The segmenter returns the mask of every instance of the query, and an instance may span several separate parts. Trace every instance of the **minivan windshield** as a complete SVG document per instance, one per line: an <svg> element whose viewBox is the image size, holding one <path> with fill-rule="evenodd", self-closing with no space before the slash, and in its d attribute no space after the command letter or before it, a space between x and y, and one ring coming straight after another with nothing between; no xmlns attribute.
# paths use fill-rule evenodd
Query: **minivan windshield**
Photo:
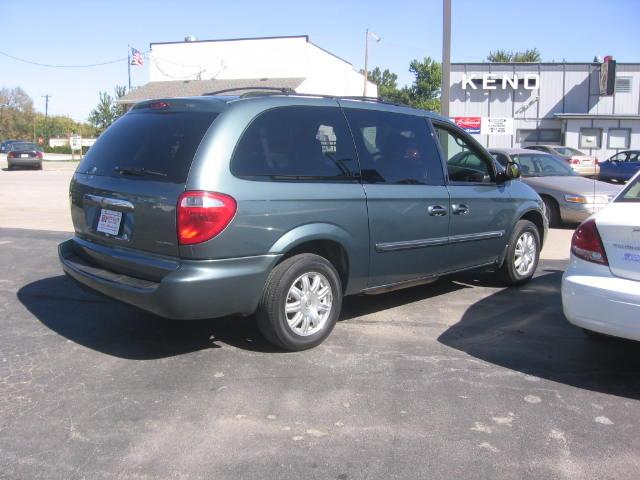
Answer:
<svg viewBox="0 0 640 480"><path fill-rule="evenodd" d="M147 110L139 111L133 110L119 119L102 134L90 149L78 168L78 173L115 177L130 176L137 178L176 183L184 183L196 151L205 133L216 117L218 112L200 111L159 111Z"/></svg>
<svg viewBox="0 0 640 480"><path fill-rule="evenodd" d="M512 159L517 162L520 166L522 177L562 176L573 176L577 175L574 170L563 162L549 155L539 154L512 154Z"/></svg>

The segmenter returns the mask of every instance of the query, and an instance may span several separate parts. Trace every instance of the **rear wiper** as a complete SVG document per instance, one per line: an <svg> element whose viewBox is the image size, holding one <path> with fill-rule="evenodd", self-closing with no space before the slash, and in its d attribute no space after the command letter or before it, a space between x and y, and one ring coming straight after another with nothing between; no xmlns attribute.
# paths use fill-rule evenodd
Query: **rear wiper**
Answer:
<svg viewBox="0 0 640 480"><path fill-rule="evenodd" d="M125 167L121 167L117 166L113 168L118 173L126 175L145 176L149 175L156 176L166 177L168 175L165 173L153 170L143 168Z"/></svg>

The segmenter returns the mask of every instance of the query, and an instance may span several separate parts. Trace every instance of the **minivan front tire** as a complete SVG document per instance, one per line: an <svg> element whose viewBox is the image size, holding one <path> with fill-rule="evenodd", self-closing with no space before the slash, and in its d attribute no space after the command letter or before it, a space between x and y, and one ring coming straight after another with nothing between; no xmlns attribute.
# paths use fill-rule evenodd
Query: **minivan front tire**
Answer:
<svg viewBox="0 0 640 480"><path fill-rule="evenodd" d="M304 253L284 260L274 268L267 279L257 313L257 322L260 330L269 342L287 351L299 351L315 347L324 341L333 329L340 314L342 302L342 287L339 275L333 265L325 258L314 254Z"/></svg>
<svg viewBox="0 0 640 480"><path fill-rule="evenodd" d="M539 232L535 224L530 221L522 219L517 222L511 235L503 264L498 273L501 280L507 285L519 285L528 282L533 276L537 267L539 260L541 244ZM522 265L526 262L526 267Z"/></svg>

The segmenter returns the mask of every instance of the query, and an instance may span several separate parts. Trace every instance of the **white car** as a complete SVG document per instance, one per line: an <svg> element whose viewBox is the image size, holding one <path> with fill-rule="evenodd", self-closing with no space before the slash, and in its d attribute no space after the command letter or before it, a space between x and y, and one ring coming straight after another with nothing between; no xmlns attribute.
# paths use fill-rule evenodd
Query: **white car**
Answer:
<svg viewBox="0 0 640 480"><path fill-rule="evenodd" d="M576 229L572 239L570 264L562 278L562 299L564 314L571 323L592 332L640 341L640 172L637 173L612 203L589 218Z"/></svg>

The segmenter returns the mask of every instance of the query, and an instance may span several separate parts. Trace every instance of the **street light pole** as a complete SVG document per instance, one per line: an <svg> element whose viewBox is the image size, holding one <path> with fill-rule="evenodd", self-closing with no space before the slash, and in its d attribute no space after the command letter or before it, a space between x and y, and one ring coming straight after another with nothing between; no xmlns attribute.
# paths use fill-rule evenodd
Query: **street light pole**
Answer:
<svg viewBox="0 0 640 480"><path fill-rule="evenodd" d="M365 49L364 72L364 77L363 96L367 97L368 75L368 41L370 35L375 39L377 43L381 43L381 38L374 33L369 31L369 29L366 29L365 36Z"/></svg>
<svg viewBox="0 0 640 480"><path fill-rule="evenodd" d="M441 110L441 114L445 117L449 117L449 104L450 94L449 90L450 86L450 61L451 39L451 0L443 0L443 44L442 59Z"/></svg>
<svg viewBox="0 0 640 480"><path fill-rule="evenodd" d="M366 29L365 36L365 50L364 73L364 79L363 96L366 97L367 95L368 73L368 45L369 31L370 30Z"/></svg>

